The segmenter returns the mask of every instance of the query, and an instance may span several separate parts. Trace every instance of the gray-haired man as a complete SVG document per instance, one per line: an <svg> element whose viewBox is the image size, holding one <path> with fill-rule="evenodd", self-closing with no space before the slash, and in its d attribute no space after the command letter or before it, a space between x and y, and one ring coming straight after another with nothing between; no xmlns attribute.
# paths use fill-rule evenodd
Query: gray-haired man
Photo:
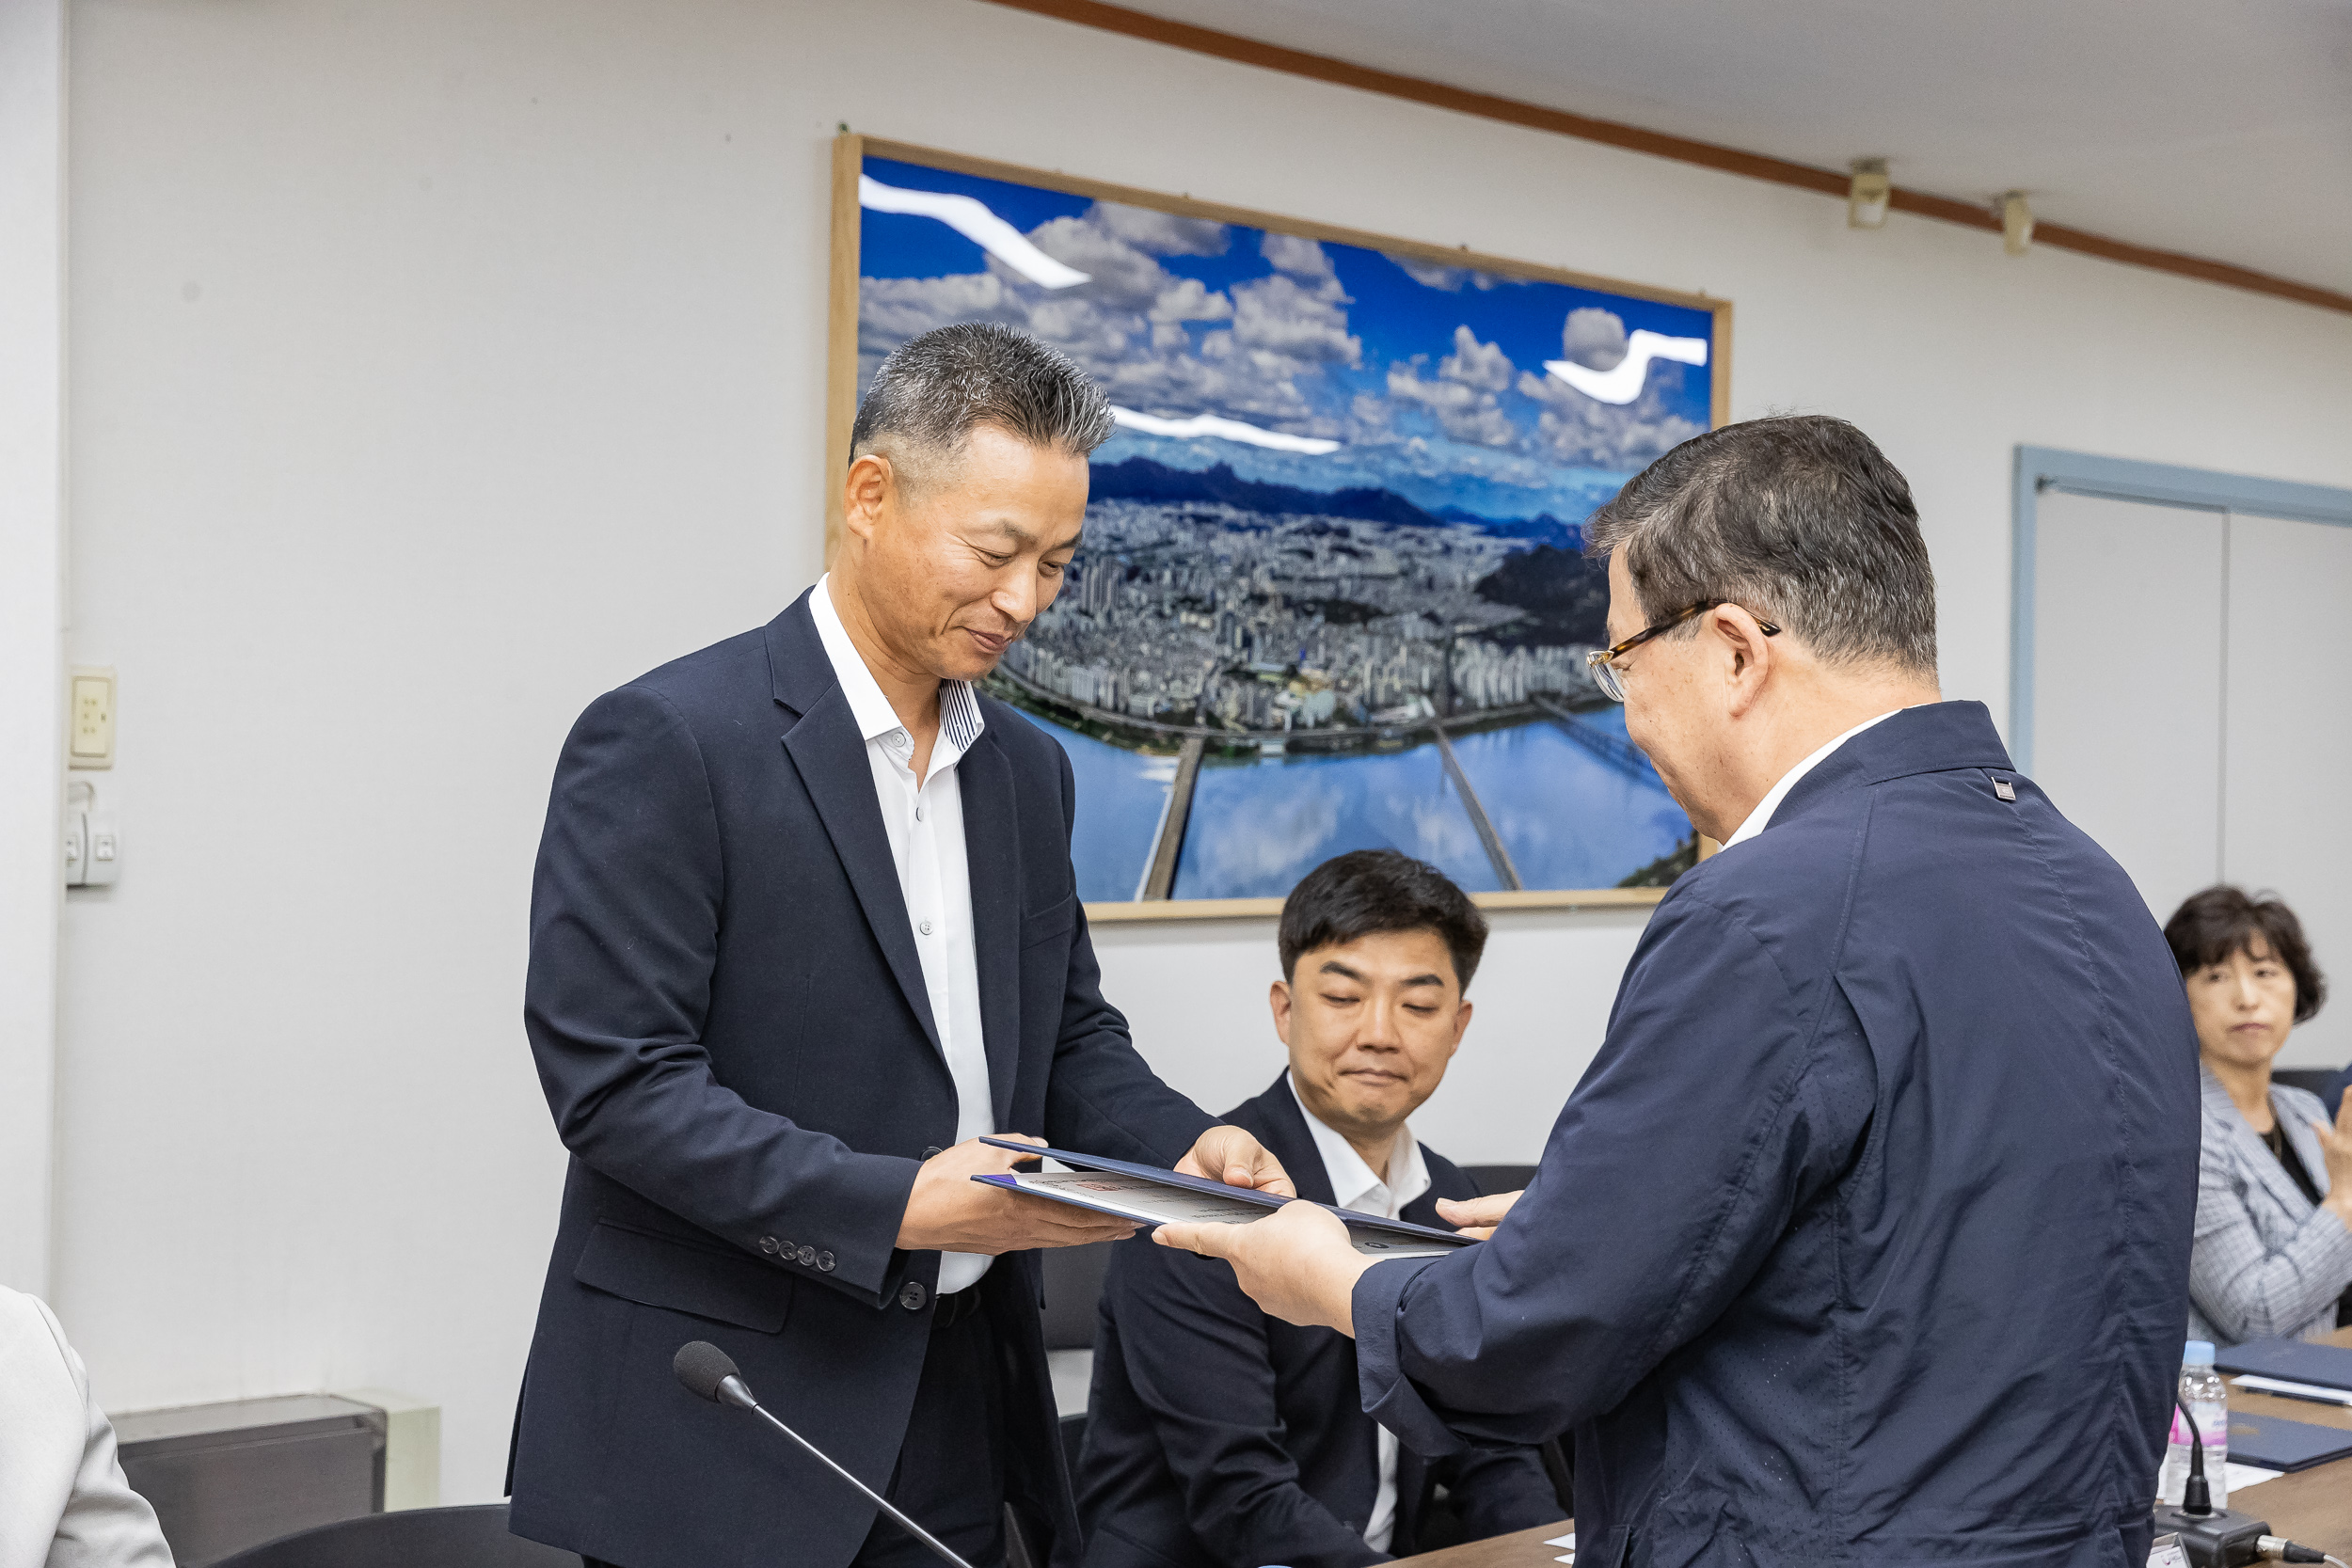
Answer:
<svg viewBox="0 0 2352 1568"><path fill-rule="evenodd" d="M574 1155L517 1420L511 1517L516 1532L629 1568L916 1563L930 1559L837 1479L733 1412L692 1398L669 1371L680 1343L707 1338L730 1353L770 1408L977 1564L1002 1561L1006 1503L1049 1561L1073 1562L1078 1545L1046 1379L1033 1249L1125 1236L1131 1226L971 1182L1010 1162L977 1137L1015 1133L1289 1193L1280 1165L1245 1131L1222 1126L1155 1079L1103 996L1069 859L1072 770L1057 745L974 687L1053 597L1080 538L1090 450L1109 434L1106 402L1069 360L1008 329L957 325L911 341L884 362L860 415L844 491L847 530L831 574L768 626L673 662L597 700L574 727L558 767L534 888L526 1022L559 1132Z"/></svg>
<svg viewBox="0 0 2352 1568"><path fill-rule="evenodd" d="M1452 1224L1495 1227L1487 1243L1432 1261L1370 1263L1328 1215L1294 1204L1248 1227L1162 1227L1156 1240L1232 1259L1242 1289L1274 1315L1354 1335L1365 1408L1424 1455L1575 1428L1578 1560L1584 1563L1784 1568L1830 1562L2123 1568L2148 1560L2154 1485L2185 1313L2200 1130L2195 1040L2172 958L2128 877L2012 768L1983 705L1939 697L1932 574L1907 483L1858 429L1811 416L1739 423L1690 440L1657 461L1587 524L1587 546L1609 557L1611 647L1595 653L1601 681L1694 823L1726 847L1675 883L1629 963L1602 1048L1565 1104L1526 1193L1444 1209Z"/></svg>

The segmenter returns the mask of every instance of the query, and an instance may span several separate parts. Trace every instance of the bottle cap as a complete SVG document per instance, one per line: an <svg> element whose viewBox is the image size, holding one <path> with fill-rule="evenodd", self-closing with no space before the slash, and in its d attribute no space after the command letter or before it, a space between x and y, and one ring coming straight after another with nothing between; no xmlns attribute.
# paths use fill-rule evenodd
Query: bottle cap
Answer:
<svg viewBox="0 0 2352 1568"><path fill-rule="evenodd" d="M2201 1340L2186 1340L2184 1361L2187 1365L2213 1365L2216 1358L2216 1348L2212 1342Z"/></svg>

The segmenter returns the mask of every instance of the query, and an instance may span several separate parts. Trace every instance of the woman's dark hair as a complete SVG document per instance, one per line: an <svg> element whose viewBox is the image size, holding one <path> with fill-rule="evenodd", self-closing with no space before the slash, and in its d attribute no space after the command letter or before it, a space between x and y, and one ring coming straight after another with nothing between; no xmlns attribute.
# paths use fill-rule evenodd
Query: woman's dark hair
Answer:
<svg viewBox="0 0 2352 1568"><path fill-rule="evenodd" d="M1292 978L1299 956L1327 946L1342 945L1376 933L1427 929L1436 932L1450 950L1459 989L1465 992L1480 960L1488 929L1486 920L1461 889L1433 866L1390 848L1352 851L1324 862L1297 883L1285 901L1278 932L1283 977Z"/></svg>
<svg viewBox="0 0 2352 1568"><path fill-rule="evenodd" d="M2163 928L2182 975L2221 962L2233 953L2244 952L2252 958L2254 939L2260 935L2273 956L2288 968L2296 987L2296 1024L2307 1022L2322 1008L2327 993L2325 977L2313 961L2301 924L2292 910L2273 894L2256 899L2234 886L2219 885L2201 891L2184 901Z"/></svg>

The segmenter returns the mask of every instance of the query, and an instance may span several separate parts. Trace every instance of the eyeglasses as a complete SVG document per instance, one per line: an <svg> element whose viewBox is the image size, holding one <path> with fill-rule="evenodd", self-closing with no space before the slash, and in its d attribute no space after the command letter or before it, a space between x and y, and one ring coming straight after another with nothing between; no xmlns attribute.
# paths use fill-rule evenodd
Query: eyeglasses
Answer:
<svg viewBox="0 0 2352 1568"><path fill-rule="evenodd" d="M1733 601L1718 599L1697 602L1666 620L1647 627L1629 638L1608 648L1592 650L1586 656L1588 668L1601 690L1613 701L1626 702L1626 691L1614 661L1636 647L1661 635L1692 617ZM1767 637L1779 635L1781 628L1772 623L1758 618L1757 626Z"/></svg>

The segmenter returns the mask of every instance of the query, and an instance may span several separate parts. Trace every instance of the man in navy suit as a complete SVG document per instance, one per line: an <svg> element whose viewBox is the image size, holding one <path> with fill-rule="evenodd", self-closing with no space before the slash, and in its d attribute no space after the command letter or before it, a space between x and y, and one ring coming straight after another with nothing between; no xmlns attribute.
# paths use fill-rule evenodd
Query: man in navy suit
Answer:
<svg viewBox="0 0 2352 1568"><path fill-rule="evenodd" d="M1860 431L1824 417L1737 424L1690 440L1656 462L1587 524L1586 547L1609 559L1612 639L1596 673L1694 824L1725 847L1676 882L1635 949L1598 1053L1567 1101L1525 1194L1446 1210L1455 1224L1495 1226L1487 1243L1439 1260L1368 1263L1327 1213L1294 1204L1249 1227L1162 1227L1156 1239L1232 1258L1244 1289L1278 1316L1355 1335L1364 1406L1408 1445L1435 1456L1470 1440L1533 1439L1574 1422L1581 1565L2002 1564L2004 1568L2140 1568L2180 1356L2197 1183L2199 1104L2195 1034L2166 943L2128 878L2012 767L1981 705L1939 700L1931 575L1907 483Z"/></svg>
<svg viewBox="0 0 2352 1568"><path fill-rule="evenodd" d="M1210 1568L1278 1562L1291 1568L1353 1568L1419 1550L1431 1493L1442 1481L1470 1537L1481 1538L1554 1521L1565 1513L1534 1447L1481 1443L1429 1465L1361 1412L1354 1342L1327 1326L1295 1326L1263 1314L1226 1271L1137 1238L1113 1246L1103 1294L1080 1481L1087 1568ZM1470 899L1437 868L1387 849L1352 851L1317 866L1287 896L1278 932L1283 974L1269 1000L1290 1064L1268 1090L1228 1114L1279 1157L1304 1198L1436 1227L1438 1201L1479 1196L1470 1178L1412 1136L1406 1119L1436 1091L1472 1016L1465 990L1482 955L1487 925Z"/></svg>
<svg viewBox="0 0 2352 1568"><path fill-rule="evenodd" d="M844 494L847 527L831 575L767 626L658 669L593 703L568 736L557 771L534 885L525 1021L558 1130L573 1157L516 1422L510 1516L516 1531L626 1568L928 1563L927 1552L791 1445L677 1386L670 1358L689 1339L719 1343L771 1410L977 1565L1001 1562L1008 1503L1041 1559L1074 1563L1078 1533L1051 1408L1033 1248L1119 1238L1127 1224L971 1181L1013 1159L976 1140L998 1132L1289 1193L1280 1166L1248 1132L1218 1124L1151 1073L1103 995L1071 864L1072 768L1058 745L973 686L1052 599L1080 539L1090 451L1112 429L1106 400L1068 359L1002 327L951 326L911 341L883 364L859 414Z"/></svg>

